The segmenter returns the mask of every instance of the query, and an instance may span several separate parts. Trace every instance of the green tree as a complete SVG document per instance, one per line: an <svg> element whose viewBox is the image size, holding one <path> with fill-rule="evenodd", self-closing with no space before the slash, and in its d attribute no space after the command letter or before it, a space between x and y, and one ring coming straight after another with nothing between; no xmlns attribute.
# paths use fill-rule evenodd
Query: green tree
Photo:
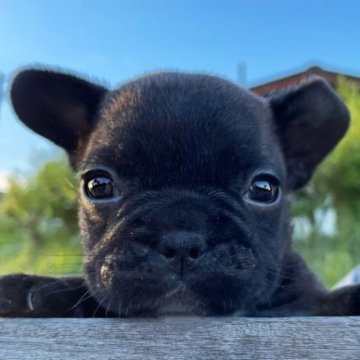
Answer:
<svg viewBox="0 0 360 360"><path fill-rule="evenodd" d="M337 91L347 104L351 114L351 124L347 134L337 147L318 169L312 181L306 189L296 194L296 200L293 206L293 213L307 225L308 236L297 236L296 245L315 270L321 275L328 285L333 285L354 266L360 263L360 213L360 95L359 88L354 84L340 79ZM332 220L336 225L334 231L330 234L326 232L326 228ZM330 213L335 214L335 218L331 220L326 215Z"/></svg>
<svg viewBox="0 0 360 360"><path fill-rule="evenodd" d="M64 253L70 253L75 256L73 267L69 265L69 271L78 272L81 252L79 246L79 240L77 220L77 180L65 160L54 160L44 164L36 173L25 180L14 176L10 180L10 187L0 202L0 237L1 255L8 257L2 260L2 264L9 263L9 259L19 262L19 257L23 258L21 262L23 268L17 270L27 271L27 265L33 266L35 261L49 263L52 257L53 267L65 262ZM61 267L54 272L61 272ZM6 271L0 267L0 271Z"/></svg>

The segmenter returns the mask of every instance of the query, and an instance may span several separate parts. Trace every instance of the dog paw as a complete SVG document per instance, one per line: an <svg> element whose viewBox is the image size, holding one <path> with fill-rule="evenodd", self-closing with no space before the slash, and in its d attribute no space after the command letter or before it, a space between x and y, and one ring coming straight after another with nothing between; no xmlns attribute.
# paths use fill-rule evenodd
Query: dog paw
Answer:
<svg viewBox="0 0 360 360"><path fill-rule="evenodd" d="M360 314L360 285L358 284L356 285L351 285L345 288L349 295L349 299L347 313L346 315L353 316L359 316Z"/></svg>
<svg viewBox="0 0 360 360"><path fill-rule="evenodd" d="M0 277L0 317L83 317L85 312L82 300L86 302L87 288L83 279L78 277L67 277L61 278L45 277L21 274L13 274Z"/></svg>
<svg viewBox="0 0 360 360"><path fill-rule="evenodd" d="M342 287L334 290L326 294L326 295L319 299L318 304L316 308L315 314L325 316L360 316L360 285L350 285L348 286Z"/></svg>

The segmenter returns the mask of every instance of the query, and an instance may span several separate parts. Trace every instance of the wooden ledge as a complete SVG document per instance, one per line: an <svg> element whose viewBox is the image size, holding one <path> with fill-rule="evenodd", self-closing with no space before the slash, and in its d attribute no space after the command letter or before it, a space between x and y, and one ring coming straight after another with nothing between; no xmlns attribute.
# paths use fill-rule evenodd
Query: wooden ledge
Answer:
<svg viewBox="0 0 360 360"><path fill-rule="evenodd" d="M122 359L126 360L141 359L147 360L162 359L172 360L177 359L191 360L196 359L238 359L323 359L330 360L334 359L360 360L360 317L306 317L284 318L235 318L231 317L215 318L175 317L173 318L147 319L0 319L0 360L55 360L59 359L90 360Z"/></svg>

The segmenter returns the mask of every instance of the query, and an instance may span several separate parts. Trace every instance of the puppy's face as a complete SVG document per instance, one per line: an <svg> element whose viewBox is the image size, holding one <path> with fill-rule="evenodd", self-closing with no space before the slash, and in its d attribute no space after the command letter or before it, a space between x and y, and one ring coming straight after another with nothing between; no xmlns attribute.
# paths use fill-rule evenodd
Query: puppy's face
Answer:
<svg viewBox="0 0 360 360"><path fill-rule="evenodd" d="M87 255L86 267L91 285L104 299L104 306L125 315L143 314L184 313L227 313L239 309L247 309L257 298L266 297L273 288L286 242L284 187L286 182L284 161L272 127L272 114L266 102L224 81L203 76L168 74L161 74L138 80L105 97L98 124L92 134L81 160L82 194L80 214L82 232Z"/></svg>
<svg viewBox="0 0 360 360"><path fill-rule="evenodd" d="M16 77L11 93L14 107L21 119L33 129L66 149L81 179L80 224L86 256L85 267L89 285L103 307L109 311L125 316L180 314L208 315L253 312L257 305L267 301L276 289L289 248L288 223L285 195L289 189L299 187L307 181L315 167L340 139L347 127L348 114L339 98L322 80L317 79L268 99L260 98L228 82L215 77L169 73L150 75L127 84L112 92L70 76L42 71L25 71Z"/></svg>

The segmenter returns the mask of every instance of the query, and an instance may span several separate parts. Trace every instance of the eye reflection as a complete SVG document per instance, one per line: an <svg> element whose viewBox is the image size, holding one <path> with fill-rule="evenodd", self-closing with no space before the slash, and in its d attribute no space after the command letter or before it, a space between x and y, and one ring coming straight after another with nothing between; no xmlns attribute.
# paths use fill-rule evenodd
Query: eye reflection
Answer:
<svg viewBox="0 0 360 360"><path fill-rule="evenodd" d="M279 192L279 183L277 179L272 176L266 176L262 175L255 178L252 183L249 190L249 196L251 200L258 202L265 203L269 203L273 202L278 198Z"/></svg>
<svg viewBox="0 0 360 360"><path fill-rule="evenodd" d="M111 178L102 176L98 176L100 177L95 177L89 180L85 185L86 194L90 197L88 198L97 199L105 199L113 197L113 182Z"/></svg>

